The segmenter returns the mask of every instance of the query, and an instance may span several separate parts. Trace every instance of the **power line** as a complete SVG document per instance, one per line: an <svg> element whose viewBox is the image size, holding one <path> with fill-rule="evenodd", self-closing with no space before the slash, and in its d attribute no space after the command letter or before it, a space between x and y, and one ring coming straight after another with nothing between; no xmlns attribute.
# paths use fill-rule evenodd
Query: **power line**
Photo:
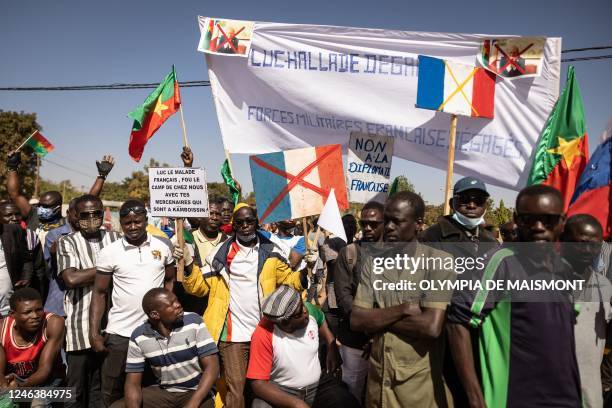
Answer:
<svg viewBox="0 0 612 408"><path fill-rule="evenodd" d="M0 91L88 91L111 90L151 89L159 86L159 83L115 83L117 84L95 85L56 86L22 87L0 87ZM578 57L561 59L561 62L572 62L589 61L611 59L612 55L599 55L601 56ZM180 87L184 88L195 87L210 87L210 81L206 80L197 80L195 81L187 81L179 82ZM581 52L599 50L612 49L612 46L597 46L595 47L590 47L562 50L561 53L566 53Z"/></svg>
<svg viewBox="0 0 612 408"><path fill-rule="evenodd" d="M97 85L56 86L48 87L4 87L0 88L0 91L82 91L105 90L143 89L158 88L159 83L121 83L117 84ZM210 86L210 81L204 80L197 81L191 81L179 82L179 86L182 88L195 87L205 87Z"/></svg>
<svg viewBox="0 0 612 408"><path fill-rule="evenodd" d="M571 62L582 61L597 60L608 59L612 58L612 55L603 55L601 56L581 57L565 59L562 59L561 62Z"/></svg>
<svg viewBox="0 0 612 408"><path fill-rule="evenodd" d="M92 166L93 165L85 165L84 163L77 161L72 157L67 156L60 153L54 150L53 155L66 160L70 162L73 165L77 166L82 169L91 170Z"/></svg>
<svg viewBox="0 0 612 408"><path fill-rule="evenodd" d="M96 176L89 174L83 172L73 168L55 162L45 158L41 160L46 163L49 163L74 173L90 178L96 178Z"/></svg>
<svg viewBox="0 0 612 408"><path fill-rule="evenodd" d="M601 50L608 49L612 49L612 46L595 46L597 47L580 48L563 50L562 49L561 53L580 52L595 50Z"/></svg>

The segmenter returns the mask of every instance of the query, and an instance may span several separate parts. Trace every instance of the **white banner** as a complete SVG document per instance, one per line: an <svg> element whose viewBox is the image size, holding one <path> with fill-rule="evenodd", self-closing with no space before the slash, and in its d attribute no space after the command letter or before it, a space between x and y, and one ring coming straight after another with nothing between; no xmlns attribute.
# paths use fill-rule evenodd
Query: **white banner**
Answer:
<svg viewBox="0 0 612 408"><path fill-rule="evenodd" d="M389 136L371 135L353 132L350 136L347 158L347 189L350 202L363 203L374 200L384 203L387 198L389 189L394 139Z"/></svg>
<svg viewBox="0 0 612 408"><path fill-rule="evenodd" d="M149 186L151 215L177 218L190 217L208 217L209 213L208 206L208 199L205 170L202 168L149 168Z"/></svg>
<svg viewBox="0 0 612 408"><path fill-rule="evenodd" d="M398 157L446 170L450 116L444 113L415 108L418 75L417 56L421 54L476 66L482 44L486 39L517 38L512 36L414 32L374 29L256 22L249 56L246 60L218 55L206 55L213 95L225 148L232 153L261 153L337 143L347 146L351 131L389 136L395 139L394 154ZM498 76L495 91L495 119L458 118L455 170L461 174L478 176L492 184L517 189L523 186L529 170L531 152L559 93L561 38L546 38L542 64L539 77L506 79Z"/></svg>

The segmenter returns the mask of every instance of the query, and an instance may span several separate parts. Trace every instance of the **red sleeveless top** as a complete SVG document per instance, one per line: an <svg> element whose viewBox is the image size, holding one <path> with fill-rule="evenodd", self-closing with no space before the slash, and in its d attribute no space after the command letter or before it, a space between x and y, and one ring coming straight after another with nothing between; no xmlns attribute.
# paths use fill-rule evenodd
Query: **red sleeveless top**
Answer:
<svg viewBox="0 0 612 408"><path fill-rule="evenodd" d="M43 322L33 342L23 346L17 345L15 340L14 333L15 320L10 315L2 319L0 333L0 343L4 349L6 360L6 365L5 374L13 373L23 379L27 378L37 370L40 356L47 341L46 330L48 319L55 314L45 312L43 318ZM61 362L59 352L54 365L54 371L61 367Z"/></svg>

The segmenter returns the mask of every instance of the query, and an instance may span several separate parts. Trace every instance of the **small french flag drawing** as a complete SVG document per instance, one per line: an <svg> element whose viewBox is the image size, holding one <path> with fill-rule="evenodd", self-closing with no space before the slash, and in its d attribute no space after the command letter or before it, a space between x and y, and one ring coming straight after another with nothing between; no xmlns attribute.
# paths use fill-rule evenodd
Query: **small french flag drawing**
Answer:
<svg viewBox="0 0 612 408"><path fill-rule="evenodd" d="M495 83L496 79L495 74L485 69L427 56L419 55L418 87L416 107L444 112L457 115L488 118L494 118Z"/></svg>

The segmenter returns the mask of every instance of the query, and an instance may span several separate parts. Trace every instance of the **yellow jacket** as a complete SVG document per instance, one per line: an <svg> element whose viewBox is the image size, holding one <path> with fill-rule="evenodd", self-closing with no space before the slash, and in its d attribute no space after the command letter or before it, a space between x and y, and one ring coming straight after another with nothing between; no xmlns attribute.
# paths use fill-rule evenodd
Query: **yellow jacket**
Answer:
<svg viewBox="0 0 612 408"><path fill-rule="evenodd" d="M208 305L203 316L204 321L213 339L218 342L229 308L230 301L229 284L229 277L227 267L227 255L235 238L230 238L209 255L203 264L201 270L194 262L192 272L183 279L183 285L186 292L193 295L202 297L208 295ZM307 285L307 277L299 272L295 272L289 267L285 259L275 251L275 244L262 235L258 233L259 247L257 272L258 276L258 291L260 308L264 298L270 294L279 286L283 284L291 286L301 292Z"/></svg>

